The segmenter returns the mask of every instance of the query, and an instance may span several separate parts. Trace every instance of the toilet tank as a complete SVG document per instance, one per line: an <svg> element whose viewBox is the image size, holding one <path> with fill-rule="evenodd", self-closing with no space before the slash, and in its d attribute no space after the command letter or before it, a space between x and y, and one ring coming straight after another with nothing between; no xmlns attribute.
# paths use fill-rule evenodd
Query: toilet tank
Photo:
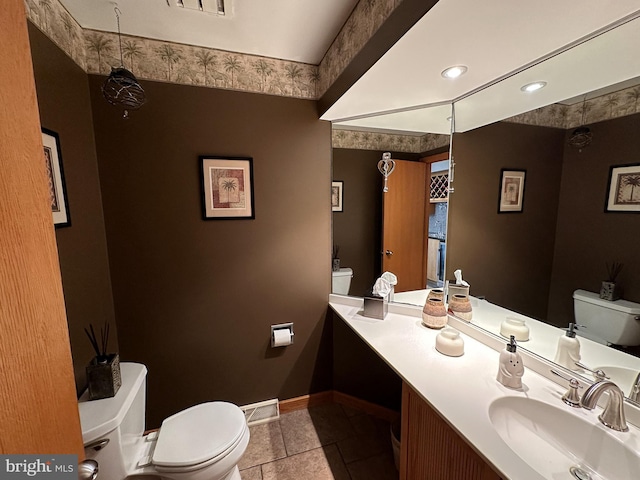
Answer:
<svg viewBox="0 0 640 480"><path fill-rule="evenodd" d="M145 365L133 363L120 363L122 383L120 388L114 397L97 400L89 400L88 391L85 391L78 401L83 439L86 457L98 461L100 470L100 477L109 480L115 480L124 479L129 471L134 467L138 459L131 456L135 453L130 447L143 435L145 428L146 377L147 371Z"/></svg>
<svg viewBox="0 0 640 480"><path fill-rule="evenodd" d="M627 346L635 346L640 345L640 304L624 300L610 301L599 298L599 294L582 290L576 290L573 295L574 301L575 324L584 326L588 336L593 336L612 344Z"/></svg>
<svg viewBox="0 0 640 480"><path fill-rule="evenodd" d="M353 275L353 270L350 268L341 268L337 271L332 271L332 293L337 294L348 295L350 287L351 280Z"/></svg>

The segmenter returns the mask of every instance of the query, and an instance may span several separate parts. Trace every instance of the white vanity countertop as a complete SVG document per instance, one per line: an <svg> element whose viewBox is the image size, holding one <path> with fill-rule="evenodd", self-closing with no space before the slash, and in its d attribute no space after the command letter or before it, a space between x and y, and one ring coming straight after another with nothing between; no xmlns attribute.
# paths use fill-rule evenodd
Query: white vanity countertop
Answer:
<svg viewBox="0 0 640 480"><path fill-rule="evenodd" d="M526 369L523 379L524 390L513 390L505 387L496 381L499 352L464 334L465 352L462 357L446 357L435 350L435 338L439 331L424 327L421 322L421 308L405 306L392 308L383 321L362 316L362 299L330 295L330 306L385 362L431 406L482 456L506 479L521 480L538 480L546 478L534 470L508 447L493 427L489 415L489 406L493 400L507 396L534 398L565 410L568 415L578 415L599 426L597 416L600 410L573 409L560 401L566 388L550 381L530 369ZM568 471L566 476L554 476L549 479L572 478ZM611 431L613 436L622 435L624 441L624 434Z"/></svg>

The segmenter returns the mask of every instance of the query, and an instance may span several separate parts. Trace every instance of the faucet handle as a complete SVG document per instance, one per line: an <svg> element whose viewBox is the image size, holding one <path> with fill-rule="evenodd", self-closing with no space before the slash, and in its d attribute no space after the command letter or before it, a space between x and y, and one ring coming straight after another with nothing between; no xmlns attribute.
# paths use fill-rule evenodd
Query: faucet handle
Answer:
<svg viewBox="0 0 640 480"><path fill-rule="evenodd" d="M609 380L610 378L604 371L600 369L594 370L588 367L580 362L575 362L576 366L577 366L592 373L593 373L596 378L596 381Z"/></svg>
<svg viewBox="0 0 640 480"><path fill-rule="evenodd" d="M551 368L551 373L569 382L569 388L566 393L562 397L562 401L568 405L575 408L581 408L580 400L580 396L578 393L578 389L583 387L579 383L575 378L567 377L555 370Z"/></svg>

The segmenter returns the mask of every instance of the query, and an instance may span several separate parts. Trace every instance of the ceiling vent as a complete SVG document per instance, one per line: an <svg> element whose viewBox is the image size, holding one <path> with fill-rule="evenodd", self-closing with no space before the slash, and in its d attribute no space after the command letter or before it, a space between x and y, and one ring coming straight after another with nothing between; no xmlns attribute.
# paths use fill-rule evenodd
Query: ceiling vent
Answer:
<svg viewBox="0 0 640 480"><path fill-rule="evenodd" d="M175 4L180 7L192 10L196 10L208 13L224 16L225 14L225 0L175 0ZM171 6L171 2L167 0L168 5ZM229 3L229 0L226 1Z"/></svg>

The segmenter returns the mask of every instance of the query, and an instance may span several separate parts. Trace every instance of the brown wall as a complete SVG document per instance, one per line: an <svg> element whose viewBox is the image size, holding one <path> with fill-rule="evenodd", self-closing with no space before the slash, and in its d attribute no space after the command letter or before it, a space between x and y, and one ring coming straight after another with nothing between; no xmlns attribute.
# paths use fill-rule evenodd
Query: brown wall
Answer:
<svg viewBox="0 0 640 480"><path fill-rule="evenodd" d="M108 262L107 248L99 182L87 75L68 57L32 24L28 23L41 122L42 126L58 133L66 182L68 204L72 226L56 229L56 235L74 365L77 393L81 393L86 384L85 367L95 354L83 330L90 324L99 327L108 321L111 325L110 351L117 351L117 337Z"/></svg>
<svg viewBox="0 0 640 480"><path fill-rule="evenodd" d="M156 427L168 415L199 402L217 399L243 404L276 397L283 399L331 388L330 338L323 339L330 282L330 124L318 120L314 102L280 97L143 81L149 103L124 121L119 110L106 103L99 92L103 77L89 76L117 322L122 358L148 365L148 427ZM255 220L202 221L198 156L205 154L254 157ZM294 321L295 345L286 348L270 349L270 324Z"/></svg>
<svg viewBox="0 0 640 480"><path fill-rule="evenodd" d="M377 168L377 164L382 158L382 151L335 148L333 152L333 180L344 181L343 212L333 212L333 244L340 246L341 267L351 267L354 272L349 295L362 296L369 292L381 271L382 185L382 177ZM393 153L393 158L407 160L417 160L418 154Z"/></svg>
<svg viewBox="0 0 640 480"><path fill-rule="evenodd" d="M572 292L577 288L598 292L606 274L606 263L616 261L625 263L619 279L624 289L624 298L640 303L640 254L638 248L640 241L640 213L604 213L604 207L607 194L610 166L632 163L640 164L640 114L620 118L590 125L593 136L593 143L581 151L570 147L565 148L554 260L549 303L549 320L559 326L565 326L573 317ZM571 133L570 129L566 132L567 138Z"/></svg>
<svg viewBox="0 0 640 480"><path fill-rule="evenodd" d="M556 225L556 214L561 175L564 131L550 128L506 123L497 123L468 132L455 134L453 140L453 154L456 162L454 187L456 191L450 196L449 224L447 248L447 278L453 278L452 272L459 268L463 270L463 278L471 284L471 294L477 296L483 295L491 302L540 319L546 318ZM527 169L523 213L497 214L501 168Z"/></svg>

